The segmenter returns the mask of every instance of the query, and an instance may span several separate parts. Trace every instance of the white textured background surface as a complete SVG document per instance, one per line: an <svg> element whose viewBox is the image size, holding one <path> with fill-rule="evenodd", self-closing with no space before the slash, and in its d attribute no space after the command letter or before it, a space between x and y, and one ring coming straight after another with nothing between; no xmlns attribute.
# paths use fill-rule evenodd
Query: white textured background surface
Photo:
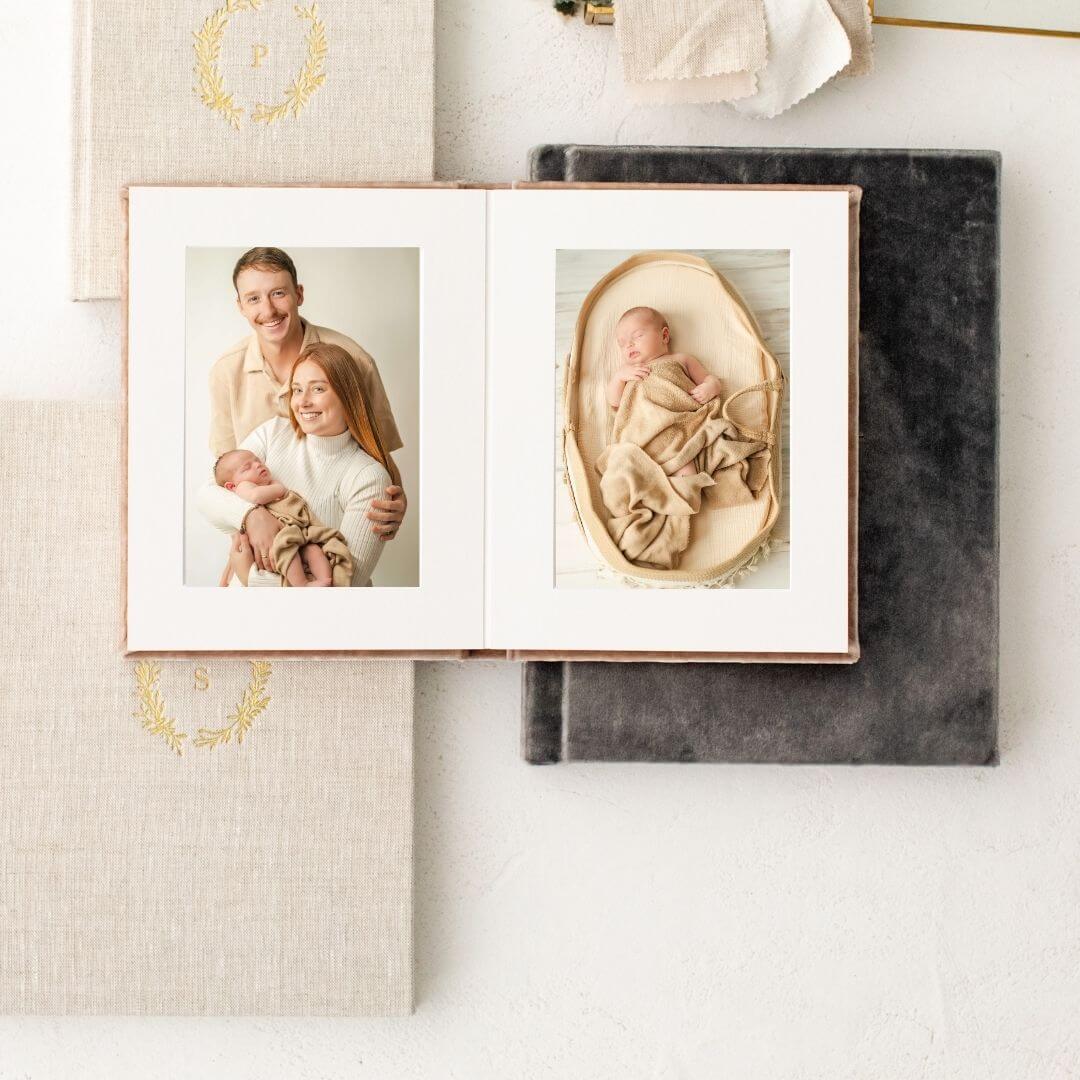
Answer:
<svg viewBox="0 0 1080 1080"><path fill-rule="evenodd" d="M1059 1080L1080 1076L1080 649L1075 619L1080 593L1076 466L1080 427L1080 41L879 27L877 75L830 88L774 122L742 121L724 108L630 109L622 96L611 31L561 21L542 0L442 0L438 14L437 161L441 176L500 181L521 176L527 147L546 140L798 145L992 147L1005 153L1002 417L1002 765L994 770L584 766L529 769L517 760L518 667L429 665L419 671L417 737L417 953L419 1008L413 1019L389 1021L0 1019L0 1078L182 1078L620 1078ZM68 7L59 0L0 12L0 93L6 162L0 173L0 278L5 314L0 395L115 398L118 394L118 305L67 303Z"/></svg>

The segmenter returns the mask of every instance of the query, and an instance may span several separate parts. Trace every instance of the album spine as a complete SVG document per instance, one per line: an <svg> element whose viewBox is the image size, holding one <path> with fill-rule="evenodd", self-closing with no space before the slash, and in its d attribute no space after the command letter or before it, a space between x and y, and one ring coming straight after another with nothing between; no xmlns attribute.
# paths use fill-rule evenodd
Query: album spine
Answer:
<svg viewBox="0 0 1080 1080"><path fill-rule="evenodd" d="M521 742L522 757L527 763L537 765L559 763L563 756L563 743L566 664L562 662L529 661L522 664L523 676ZM565 179L567 146L562 144L548 144L532 147L528 158L528 176L530 181L559 181Z"/></svg>
<svg viewBox="0 0 1080 1080"><path fill-rule="evenodd" d="M537 765L557 763L563 759L563 741L566 664L562 662L534 662L523 664L521 755L527 763Z"/></svg>

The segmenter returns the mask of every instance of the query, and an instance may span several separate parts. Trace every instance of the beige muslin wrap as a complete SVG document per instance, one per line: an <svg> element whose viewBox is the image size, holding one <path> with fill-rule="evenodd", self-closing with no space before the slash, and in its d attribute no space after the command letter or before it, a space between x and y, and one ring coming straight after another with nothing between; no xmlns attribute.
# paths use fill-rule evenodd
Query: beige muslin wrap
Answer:
<svg viewBox="0 0 1080 1080"><path fill-rule="evenodd" d="M690 519L703 508L721 508L752 502L768 479L770 453L764 442L746 439L723 415L723 401L718 397L702 406L689 394L695 385L678 360L659 360L644 380L627 383L615 417L610 443L597 460L602 498L609 513L608 530L625 557L638 565L675 570L690 541ZM693 475L672 475L689 462L699 470Z"/></svg>
<svg viewBox="0 0 1080 1080"><path fill-rule="evenodd" d="M267 505L267 509L284 525L276 535L270 553L277 573L281 575L283 587L288 585L286 574L288 567L303 545L313 543L321 547L331 567L333 587L348 587L352 584L353 562L343 535L337 530L325 525L312 514L305 500L295 492L289 490L283 498Z"/></svg>

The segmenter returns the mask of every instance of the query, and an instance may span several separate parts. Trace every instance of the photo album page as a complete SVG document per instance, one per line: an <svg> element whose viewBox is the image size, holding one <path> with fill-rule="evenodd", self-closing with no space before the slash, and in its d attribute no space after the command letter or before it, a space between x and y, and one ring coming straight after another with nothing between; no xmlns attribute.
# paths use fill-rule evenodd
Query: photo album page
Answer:
<svg viewBox="0 0 1080 1080"><path fill-rule="evenodd" d="M127 190L125 651L130 655L235 653L751 660L856 660L854 531L858 189L525 184L508 187L132 187Z"/></svg>

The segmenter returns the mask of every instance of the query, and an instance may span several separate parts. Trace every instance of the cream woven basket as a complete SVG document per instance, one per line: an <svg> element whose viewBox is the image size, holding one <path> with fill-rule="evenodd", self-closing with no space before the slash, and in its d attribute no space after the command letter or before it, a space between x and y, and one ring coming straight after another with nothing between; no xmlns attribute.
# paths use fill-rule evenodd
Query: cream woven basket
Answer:
<svg viewBox="0 0 1080 1080"><path fill-rule="evenodd" d="M766 347L750 313L724 278L704 259L682 252L645 252L634 255L604 276L589 292L579 312L563 374L563 452L574 509L589 546L608 572L631 585L647 587L719 587L730 585L769 553L769 536L779 514L781 490L781 404L785 379L778 363ZM649 305L664 313L671 327L673 348L696 356L705 368L721 380L725 394L724 415L748 437L763 439L770 447L769 479L753 503L732 507L703 509L691 522L691 541L676 571L640 567L625 559L607 530L608 513L600 495L600 476L594 464L609 441L613 416L606 394L607 382L621 362L614 342L616 322L624 310L637 305Z"/></svg>

